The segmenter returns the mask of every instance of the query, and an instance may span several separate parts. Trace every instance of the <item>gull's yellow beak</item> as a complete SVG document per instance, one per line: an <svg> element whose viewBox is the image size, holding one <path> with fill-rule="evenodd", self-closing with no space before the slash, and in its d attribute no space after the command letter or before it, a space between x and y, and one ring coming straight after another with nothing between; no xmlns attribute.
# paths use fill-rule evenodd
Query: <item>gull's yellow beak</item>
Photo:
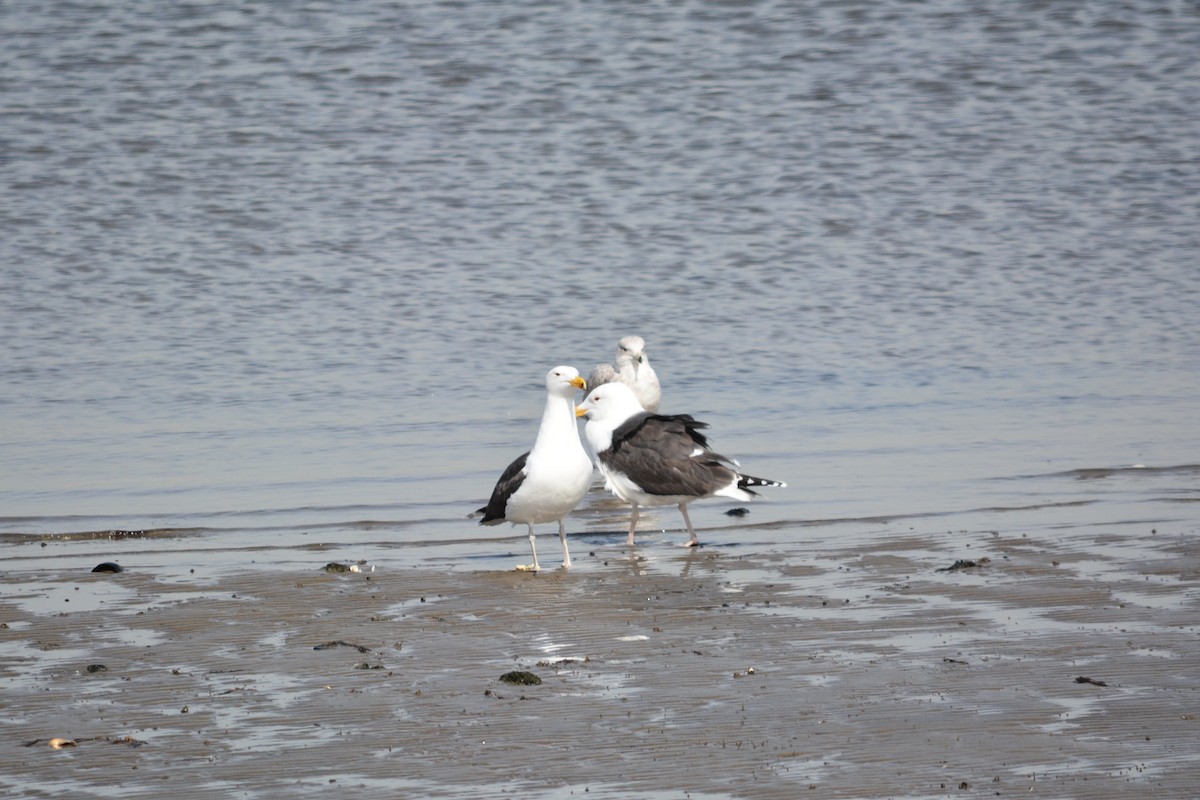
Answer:
<svg viewBox="0 0 1200 800"><path fill-rule="evenodd" d="M575 411L575 416L578 418L585 417L587 413L587 410L580 407L577 407Z"/></svg>
<svg viewBox="0 0 1200 800"><path fill-rule="evenodd" d="M577 376L568 381L573 385L579 389L586 391L587 387L586 381L581 376Z"/></svg>

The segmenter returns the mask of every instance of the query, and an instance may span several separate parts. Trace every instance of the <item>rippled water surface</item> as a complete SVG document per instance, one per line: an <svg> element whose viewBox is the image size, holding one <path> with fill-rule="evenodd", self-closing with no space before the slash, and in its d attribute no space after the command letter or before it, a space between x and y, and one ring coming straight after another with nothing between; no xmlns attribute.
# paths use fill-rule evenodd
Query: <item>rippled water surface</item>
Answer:
<svg viewBox="0 0 1200 800"><path fill-rule="evenodd" d="M337 785L364 797L701 797L1194 796L1194 705L1200 587L1200 8L1184 0L891 0L608 2L87 2L9 0L0 11L0 744L0 784L19 796L161 797L169 784L191 796L324 797ZM643 335L664 388L663 408L710 422L712 443L754 475L786 481L739 518L711 500L690 511L706 547L684 551L675 509L647 511L636 551L624 547L627 512L596 488L569 522L574 570L514 574L529 550L521 529L481 528L468 516L535 434L550 366L607 362L622 335ZM516 666L541 672L546 684L526 694L498 680ZM323 565L354 560L360 574L324 574ZM558 567L558 544L544 536L542 564ZM86 572L104 560L123 564L122 575ZM50 737L78 738L77 748L50 749Z"/></svg>
<svg viewBox="0 0 1200 800"><path fill-rule="evenodd" d="M609 360L619 335L642 334L664 385L664 408L710 421L715 445L757 474L789 481L747 519L765 527L862 518L936 519L989 509L1044 508L1033 524L1149 519L1195 531L1200 434L1200 224L1200 16L1189 2L1060 3L847 2L517 3L8 3L1 18L0 371L0 529L10 554L34 553L26 534L198 527L217 548L288 543L311 532L402 545L480 537L467 513L485 500L501 468L531 442L548 367ZM600 534L623 526L594 495L573 524ZM745 537L714 504L693 513L714 540Z"/></svg>

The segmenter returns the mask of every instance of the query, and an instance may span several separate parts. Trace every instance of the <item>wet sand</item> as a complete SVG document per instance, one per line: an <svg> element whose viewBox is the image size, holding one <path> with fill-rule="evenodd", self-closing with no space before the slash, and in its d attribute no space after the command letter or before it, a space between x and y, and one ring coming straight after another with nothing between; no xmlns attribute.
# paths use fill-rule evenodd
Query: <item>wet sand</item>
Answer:
<svg viewBox="0 0 1200 800"><path fill-rule="evenodd" d="M690 552L657 538L630 553L614 535L574 539L575 571L514 572L524 537L485 540L506 559L489 568L374 561L375 572L327 574L321 552L309 564L89 573L90 566L9 569L0 603L1 787L20 797L307 797L353 792L356 797L1031 797L1190 797L1200 792L1200 614L1200 553L1191 530L1132 524L1083 527L1060 537L860 525L789 529L794 546L755 547L752 536L707 532L708 546ZM541 685L510 685L499 678L513 669L535 673ZM549 536L541 548L548 565L557 549ZM53 737L75 740L75 747L51 748Z"/></svg>

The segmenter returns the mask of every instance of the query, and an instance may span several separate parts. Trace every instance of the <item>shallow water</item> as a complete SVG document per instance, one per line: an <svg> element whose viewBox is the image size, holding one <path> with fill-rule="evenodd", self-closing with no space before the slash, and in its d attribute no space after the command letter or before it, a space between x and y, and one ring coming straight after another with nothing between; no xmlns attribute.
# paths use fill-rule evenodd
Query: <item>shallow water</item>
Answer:
<svg viewBox="0 0 1200 800"><path fill-rule="evenodd" d="M793 592L863 602L879 588L847 575L901 582L908 561L930 570L995 548L1054 560L1137 605L1194 607L1196 597L1155 566L1176 557L1191 565L1200 497L1200 225L1199 12L1190 2L1111 3L781 2L292 4L8 3L1 18L0 153L0 568L21 614L148 607L146 597L77 595L73 577L108 559L186 593L244 568L290 576L335 560L472 575L529 560L519 529L480 528L467 515L485 501L501 469L533 439L549 366L609 361L619 335L642 334L664 387L663 409L708 420L714 445L754 474L789 482L734 519L720 503L696 504L691 514L728 587L774 580ZM624 558L624 513L597 489L571 520L572 548L586 577ZM1028 627L1052 639L1064 621L1002 603L972 576L950 573L976 591L947 599L991 624ZM680 573L678 512L649 513L633 568L648 576ZM832 750L823 763L796 757L796 767L817 775L841 763ZM859 610L861 625L903 611L886 603ZM896 631L888 647L930 649L931 642ZM547 536L540 555L556 565L558 545ZM922 595L939 609L937 572ZM771 567L737 565L758 553Z"/></svg>
<svg viewBox="0 0 1200 800"><path fill-rule="evenodd" d="M915 515L1072 501L1117 482L1054 478L1074 470L1195 465L1198 440L1200 181L1196 163L1199 19L1190 3L1145 2L1064 9L1033 2L967 10L954 3L537 5L488 2L463 12L449 3L286 6L16 3L4 15L5 195L0 199L2 303L0 533L169 528L238 532L261 544L287 530L384 520L397 542L472 535L462 517L486 498L497 473L533 437L545 368L607 361L619 334L641 333L665 386L664 408L709 419L716 444L752 471L791 483L754 511L764 521ZM1194 499L1194 474L1120 483L1133 500Z"/></svg>

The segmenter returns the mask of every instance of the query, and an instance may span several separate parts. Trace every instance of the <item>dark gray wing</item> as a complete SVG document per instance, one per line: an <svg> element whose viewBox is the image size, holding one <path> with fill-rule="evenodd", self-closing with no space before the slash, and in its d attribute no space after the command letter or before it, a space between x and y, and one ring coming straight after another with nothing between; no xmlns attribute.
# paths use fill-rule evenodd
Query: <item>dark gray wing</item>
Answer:
<svg viewBox="0 0 1200 800"><path fill-rule="evenodd" d="M689 415L663 415L642 413L633 416L614 431L611 448L598 456L606 466L624 474L648 494L703 497L730 483L737 474L726 465L731 463L728 459L707 449L707 439L701 431L709 426L705 423L697 421ZM698 449L702 450L698 455L692 455Z"/></svg>
<svg viewBox="0 0 1200 800"><path fill-rule="evenodd" d="M489 502L485 507L478 509L476 513L484 513L479 524L488 525L499 524L505 520L507 501L521 486L527 473L525 467L530 452L526 452L513 461L504 471L495 486Z"/></svg>

